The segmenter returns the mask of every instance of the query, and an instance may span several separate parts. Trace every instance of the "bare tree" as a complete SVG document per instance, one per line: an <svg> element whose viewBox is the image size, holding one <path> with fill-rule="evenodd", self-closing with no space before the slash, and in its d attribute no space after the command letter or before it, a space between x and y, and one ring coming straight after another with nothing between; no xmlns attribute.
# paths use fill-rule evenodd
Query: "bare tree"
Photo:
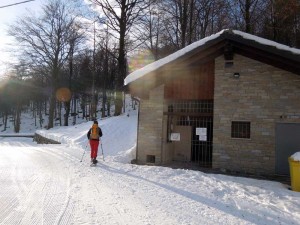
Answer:
<svg viewBox="0 0 300 225"><path fill-rule="evenodd" d="M130 39L128 35L134 23L138 17L142 15L143 11L147 6L146 2L143 0L112 0L114 1L106 0L91 0L89 1L101 7L106 18L106 23L107 25L113 33L116 33L118 41L118 71L115 78L116 90L115 115L120 115L122 112L123 103L122 98L123 85L124 79L127 74L127 62L126 57L127 53L126 48L126 39Z"/></svg>
<svg viewBox="0 0 300 225"><path fill-rule="evenodd" d="M151 54L155 60L162 58L162 55L165 56L162 52L161 49L163 45L163 40L165 32L164 31L164 26L163 22L165 19L164 12L161 7L159 7L156 1L148 0L148 7L145 11L144 17L139 18L138 23L135 23L134 32L131 32L131 36L135 37L136 43L132 50L131 55L135 55L134 53L142 50L148 50Z"/></svg>
<svg viewBox="0 0 300 225"><path fill-rule="evenodd" d="M58 81L62 68L72 52L72 42L71 42L78 31L75 27L77 22L73 13L69 11L70 8L62 1L58 0L54 0L48 2L43 8L42 14L38 17L31 15L17 20L13 26L9 30L9 34L15 38L21 47L26 58L33 68L43 68L43 75L45 75L51 85L51 91L49 111L49 117L48 128L53 128L53 123L56 99L55 98L55 94L58 87Z"/></svg>
<svg viewBox="0 0 300 225"><path fill-rule="evenodd" d="M261 34L268 38L276 41L281 43L296 47L300 46L300 0L268 0L267 3L267 7L266 12L264 16L264 26L262 30Z"/></svg>
<svg viewBox="0 0 300 225"><path fill-rule="evenodd" d="M230 15L234 24L235 29L239 29L249 33L256 33L257 31L258 24L262 21L263 13L265 9L266 1L264 0L227 0L228 3L230 7Z"/></svg>
<svg viewBox="0 0 300 225"><path fill-rule="evenodd" d="M223 29L232 27L232 23L230 17L228 16L229 8L230 8L227 2L223 0L213 0L211 6L212 8L210 16L210 23L208 29L208 34L212 34L218 32Z"/></svg>
<svg viewBox="0 0 300 225"><path fill-rule="evenodd" d="M69 48L68 65L69 69L68 86L69 90L72 90L72 80L74 75L73 72L73 67L74 55L78 49L77 48L80 43L84 40L84 36L82 32L78 32L83 29L79 26L81 25L77 23L78 24L74 24L71 28L71 33L69 37ZM68 126L68 120L71 108L71 99L69 99L64 103L66 112L65 111L64 118L64 126Z"/></svg>
<svg viewBox="0 0 300 225"><path fill-rule="evenodd" d="M217 6L221 6L218 0L165 0L159 2L159 9L165 13L163 19L164 29L163 40L167 40L168 44L167 45L173 46L173 49L176 50L180 49L208 35L211 30L210 24L214 23L213 19L218 17L213 18L213 13L220 12L220 10L214 8Z"/></svg>
<svg viewBox="0 0 300 225"><path fill-rule="evenodd" d="M168 37L170 43L174 46L176 50L184 47L187 45L186 38L188 34L188 28L190 16L194 17L195 14L189 10L194 8L194 0L190 1L186 0L181 1L179 0L168 0L166 1L161 1L160 8L161 6L162 10L166 13L164 24L165 30Z"/></svg>

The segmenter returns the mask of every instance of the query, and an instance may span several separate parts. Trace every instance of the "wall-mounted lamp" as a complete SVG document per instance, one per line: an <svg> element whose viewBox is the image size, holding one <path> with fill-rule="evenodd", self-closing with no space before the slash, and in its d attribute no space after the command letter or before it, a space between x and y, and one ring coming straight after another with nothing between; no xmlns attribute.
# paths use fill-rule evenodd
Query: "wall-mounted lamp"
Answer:
<svg viewBox="0 0 300 225"><path fill-rule="evenodd" d="M239 79L238 78L240 77L240 73L236 72L233 74L233 78Z"/></svg>

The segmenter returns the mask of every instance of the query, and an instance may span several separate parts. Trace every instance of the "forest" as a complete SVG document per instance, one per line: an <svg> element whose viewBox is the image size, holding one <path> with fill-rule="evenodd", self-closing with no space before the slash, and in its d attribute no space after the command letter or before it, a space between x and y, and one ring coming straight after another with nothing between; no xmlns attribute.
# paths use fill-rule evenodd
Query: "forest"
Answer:
<svg viewBox="0 0 300 225"><path fill-rule="evenodd" d="M86 120L91 120L123 114L124 104L124 96L128 91L123 84L124 78L131 72L181 49L194 42L225 29L233 29L243 31L293 47L300 48L300 0L294 0L76 0L72 1L62 0L46 0L40 14L29 14L20 17L8 26L8 34L15 39L15 49L11 51L17 58L17 63L10 64L10 70L0 80L0 130L5 132L8 121L12 121L14 125L14 131L18 133L20 129L22 113L30 113L39 127L49 129L55 126L68 126L72 117L72 125L76 124L76 119L79 115Z"/></svg>

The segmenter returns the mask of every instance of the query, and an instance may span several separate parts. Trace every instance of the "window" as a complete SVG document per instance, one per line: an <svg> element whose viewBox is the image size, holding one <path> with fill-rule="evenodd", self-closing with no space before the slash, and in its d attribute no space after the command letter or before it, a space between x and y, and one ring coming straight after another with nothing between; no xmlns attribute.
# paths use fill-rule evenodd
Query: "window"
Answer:
<svg viewBox="0 0 300 225"><path fill-rule="evenodd" d="M232 121L231 132L231 137L234 138L239 138L250 139L250 122L238 121Z"/></svg>

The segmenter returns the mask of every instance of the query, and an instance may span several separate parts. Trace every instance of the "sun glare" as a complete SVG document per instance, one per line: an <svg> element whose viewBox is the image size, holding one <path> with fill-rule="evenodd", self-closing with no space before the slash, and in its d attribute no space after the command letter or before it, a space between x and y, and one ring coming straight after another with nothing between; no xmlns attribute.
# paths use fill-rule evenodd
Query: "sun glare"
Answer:
<svg viewBox="0 0 300 225"><path fill-rule="evenodd" d="M63 87L64 88L59 88L56 92L56 99L61 102L66 102L70 101L72 94L69 88Z"/></svg>
<svg viewBox="0 0 300 225"><path fill-rule="evenodd" d="M142 51L132 57L130 57L129 62L129 73L130 73L147 65L155 61L153 55L150 51Z"/></svg>

